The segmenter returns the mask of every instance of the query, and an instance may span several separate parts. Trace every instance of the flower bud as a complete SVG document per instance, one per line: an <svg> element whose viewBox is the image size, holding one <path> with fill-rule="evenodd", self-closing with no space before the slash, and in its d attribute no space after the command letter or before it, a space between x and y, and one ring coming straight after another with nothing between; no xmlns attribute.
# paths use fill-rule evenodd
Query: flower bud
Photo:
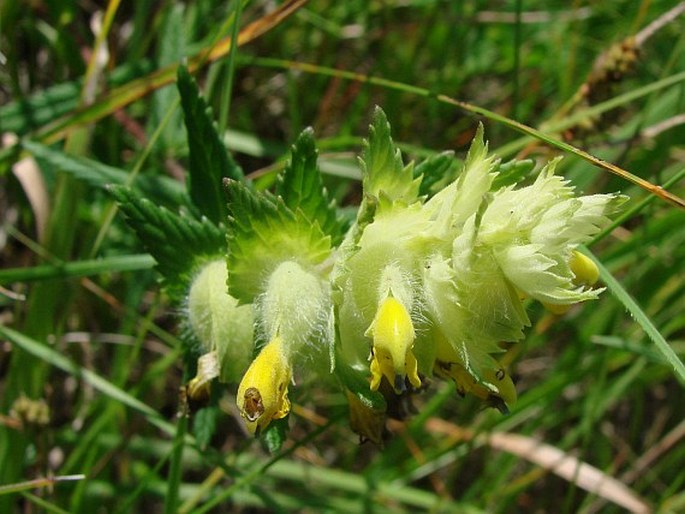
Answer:
<svg viewBox="0 0 685 514"><path fill-rule="evenodd" d="M594 285L599 279L599 271L596 264L588 257L576 250L574 250L570 259L569 265L574 275L573 283L576 285Z"/></svg>
<svg viewBox="0 0 685 514"><path fill-rule="evenodd" d="M569 267L574 276L572 280L573 284L577 286L593 286L599 279L599 271L596 265L590 258L576 250L574 250L569 261ZM571 305L567 304L558 304L543 302L543 304L547 310L556 315L563 315L570 309Z"/></svg>
<svg viewBox="0 0 685 514"><path fill-rule="evenodd" d="M253 318L251 305L238 306L238 301L227 293L227 269L223 259L211 262L204 266L191 285L188 297L188 318L190 326L206 352L217 351L220 379L224 382L235 382L247 367L253 351Z"/></svg>

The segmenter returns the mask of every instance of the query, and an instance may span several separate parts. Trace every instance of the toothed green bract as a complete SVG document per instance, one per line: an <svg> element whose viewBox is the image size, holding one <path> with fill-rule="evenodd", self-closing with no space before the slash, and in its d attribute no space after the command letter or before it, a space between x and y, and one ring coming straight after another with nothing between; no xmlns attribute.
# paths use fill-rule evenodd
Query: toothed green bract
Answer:
<svg viewBox="0 0 685 514"><path fill-rule="evenodd" d="M206 218L198 219L173 213L167 209L137 195L129 189L122 186L109 186L108 190L116 199L129 224L135 231L146 249L158 263L157 268L163 276L167 286L172 293L184 294L197 265L224 252L225 240L223 230Z"/></svg>
<svg viewBox="0 0 685 514"><path fill-rule="evenodd" d="M192 201L202 213L215 223L224 222L227 216L225 198L221 189L222 179L226 177L235 180L244 180L244 175L242 170L231 157L223 143L211 115L211 110L200 93L197 85L185 67L179 67L177 84L181 99L188 139L189 157L188 189Z"/></svg>
<svg viewBox="0 0 685 514"><path fill-rule="evenodd" d="M397 200L401 200L408 204L414 202L418 197L421 177L413 178L413 162L406 166L403 163L400 151L395 145L391 137L390 128L386 115L380 107L376 107L370 127L368 140L364 141L360 164L362 172L364 192L377 198L386 197L391 203Z"/></svg>
<svg viewBox="0 0 685 514"><path fill-rule="evenodd" d="M300 208L294 212L287 207L283 200L268 193L253 192L243 184L232 180L226 180L225 185L229 200L228 252L229 292L242 303L252 303L256 295L262 292L270 275L280 263L290 260L296 262L305 269L310 269L325 260L331 252L331 238L323 233L318 223L310 221Z"/></svg>
<svg viewBox="0 0 685 514"><path fill-rule="evenodd" d="M300 135L291 150L291 158L279 180L276 187L276 194L282 198L286 206L294 212L298 209L312 222L317 222L324 233L331 236L334 246L342 239L342 226L336 215L335 204L329 200L327 192L323 184L317 162L318 152L316 148L312 128L307 128Z"/></svg>

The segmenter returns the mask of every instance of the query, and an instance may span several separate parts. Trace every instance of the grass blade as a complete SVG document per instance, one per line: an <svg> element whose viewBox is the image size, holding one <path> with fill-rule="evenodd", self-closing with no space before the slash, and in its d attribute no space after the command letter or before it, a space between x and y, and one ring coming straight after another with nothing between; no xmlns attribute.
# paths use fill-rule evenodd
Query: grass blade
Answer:
<svg viewBox="0 0 685 514"><path fill-rule="evenodd" d="M177 428L174 440L174 448L172 453L166 494L165 499L165 514L175 514L178 510L179 491L182 478L183 465L182 462L185 438L188 424L188 416L183 411L178 420Z"/></svg>
<svg viewBox="0 0 685 514"><path fill-rule="evenodd" d="M371 76L360 73L341 70L307 63L270 58L260 58L252 61L262 66L297 70L307 73L318 74L375 85L420 96L435 98L438 102L454 106L469 113L476 114L497 122L524 134L535 138L559 150L571 153L597 167L614 174L644 189L677 207L685 209L685 200L667 191L663 187L656 185L629 172L612 163L600 159L581 149L534 128L492 111L464 101L456 99L444 94L439 94L428 89L396 81ZM684 75L677 80L685 79Z"/></svg>
<svg viewBox="0 0 685 514"><path fill-rule="evenodd" d="M72 278L96 275L101 273L131 271L151 269L156 263L153 257L147 254L139 254L70 262L59 264L52 264L0 270L0 284L4 283L34 281L56 278Z"/></svg>
<svg viewBox="0 0 685 514"><path fill-rule="evenodd" d="M36 138L45 143L51 143L62 139L67 133L69 129L79 125L91 123L113 113L136 100L160 88L173 82L176 76L177 65L175 64L160 69L148 75L130 82L113 90L103 98L89 107L75 111L45 126L36 134ZM279 24L305 4L308 0L289 0L270 13L247 26L239 34L236 45L240 46L252 41ZM214 47L200 52L188 60L188 68L192 73L207 64L220 59L230 52L232 38L228 37L222 40Z"/></svg>
<svg viewBox="0 0 685 514"><path fill-rule="evenodd" d="M127 406L143 415L150 422L168 435L174 435L177 429L170 423L163 419L159 413L147 405L91 370L83 368L55 350L48 346L6 326L0 326L0 335L27 352L49 364L85 381L94 388L109 397Z"/></svg>
<svg viewBox="0 0 685 514"><path fill-rule="evenodd" d="M684 386L685 384L685 366L646 314L638 304L597 258L584 248L584 253L594 261L600 271L600 276L610 291L625 308L633 318L642 328L646 334L655 344L657 349L672 367L677 377Z"/></svg>
<svg viewBox="0 0 685 514"><path fill-rule="evenodd" d="M13 484L4 485L0 486L0 495L9 494L42 487L49 487L54 486L57 482L81 480L85 478L85 475L80 474L78 475L68 475L36 479Z"/></svg>

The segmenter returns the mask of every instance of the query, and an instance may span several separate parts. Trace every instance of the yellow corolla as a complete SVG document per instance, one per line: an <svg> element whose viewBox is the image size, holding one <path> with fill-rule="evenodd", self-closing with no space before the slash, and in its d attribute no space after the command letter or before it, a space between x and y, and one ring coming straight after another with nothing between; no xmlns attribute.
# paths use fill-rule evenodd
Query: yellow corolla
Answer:
<svg viewBox="0 0 685 514"><path fill-rule="evenodd" d="M272 420L284 418L290 412L290 402L287 396L287 389L292 377L291 367L284 353L282 339L277 336L264 347L248 368L239 386L237 396L237 402L241 416L245 419L248 430L252 433L258 434L267 427Z"/></svg>
<svg viewBox="0 0 685 514"><path fill-rule="evenodd" d="M575 277L572 282L576 285L594 285L599 279L599 271L596 265L590 258L576 250L574 250L569 261L569 265Z"/></svg>
<svg viewBox="0 0 685 514"><path fill-rule="evenodd" d="M569 260L569 266L574 275L572 282L577 286L593 286L599 279L599 271L596 264L590 258L574 249ZM564 314L570 309L571 305L561 305L557 304L543 303L546 309L555 314L560 315Z"/></svg>
<svg viewBox="0 0 685 514"><path fill-rule="evenodd" d="M373 344L370 370L372 375L370 387L374 391L378 389L383 375L398 394L405 390L405 377L408 377L410 383L415 387L420 387L421 383L418 373L418 364L412 350L415 338L415 333L411 317L402 303L393 297L389 296L382 301L374 319L366 334L373 339Z"/></svg>

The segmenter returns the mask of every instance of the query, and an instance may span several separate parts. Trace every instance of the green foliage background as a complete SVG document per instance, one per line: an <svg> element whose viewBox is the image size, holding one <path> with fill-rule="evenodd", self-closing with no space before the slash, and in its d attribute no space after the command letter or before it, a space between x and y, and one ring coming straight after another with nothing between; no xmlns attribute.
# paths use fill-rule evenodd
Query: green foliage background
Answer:
<svg viewBox="0 0 685 514"><path fill-rule="evenodd" d="M685 32L681 15L639 44L634 56L630 44L611 54L613 44L644 32L640 31L678 4L676 1L550 2L436 0L325 2L312 0L278 23L262 17L280 5L268 2L3 2L0 6L0 131L18 135L21 146L7 140L0 154L0 512L623 512L615 501L590 493L581 485L584 467L565 478L545 469L516 437L532 437L621 481L656 512L685 511L685 395L672 362L680 363L685 353L685 211L569 153L558 169L584 193L621 191L632 197L619 224L590 247L603 264L603 279L614 293L558 318L531 304L532 328L510 364L521 398L508 417L458 397L450 385L434 382L434 394L417 398L418 414L408 422L391 426L394 435L383 450L359 445L346 423L345 397L302 371L291 395L294 407L287 444L274 456L244 435L230 389L217 393L217 408L177 418L180 388L191 374L183 359L178 324L182 292L162 293L150 250L142 247L104 186L113 183L148 198L165 225L193 211L212 179L192 174L186 188L186 170L213 153L221 139L197 138L189 147L182 112L212 108L223 142L235 159L224 162L234 179L245 173L259 190L274 185L298 133L313 126L326 186L340 206L360 202L356 159L375 104L383 106L405 156L421 160L451 149L461 159L475 131L475 116L444 100L442 94L493 112L483 118L491 149L505 160L517 156L548 159L559 151L529 136L522 137L498 118L501 115L542 130L654 183L671 185L671 192L685 197ZM175 86L161 87L155 70L169 66L168 81L176 78L176 64L186 59L208 104L181 105ZM204 53L255 21L270 30L218 58ZM17 415L20 396L44 401L50 412L47 424ZM25 483L41 477L85 474L77 481ZM192 247L221 237L206 224ZM16 171L19 162L33 156L35 172ZM624 57L592 71L600 55ZM91 57L103 51L105 66L90 66ZM220 223L226 212L204 213ZM178 246L192 260L181 233ZM100 19L99 40L91 21ZM680 361L664 357L670 349Z"/></svg>

